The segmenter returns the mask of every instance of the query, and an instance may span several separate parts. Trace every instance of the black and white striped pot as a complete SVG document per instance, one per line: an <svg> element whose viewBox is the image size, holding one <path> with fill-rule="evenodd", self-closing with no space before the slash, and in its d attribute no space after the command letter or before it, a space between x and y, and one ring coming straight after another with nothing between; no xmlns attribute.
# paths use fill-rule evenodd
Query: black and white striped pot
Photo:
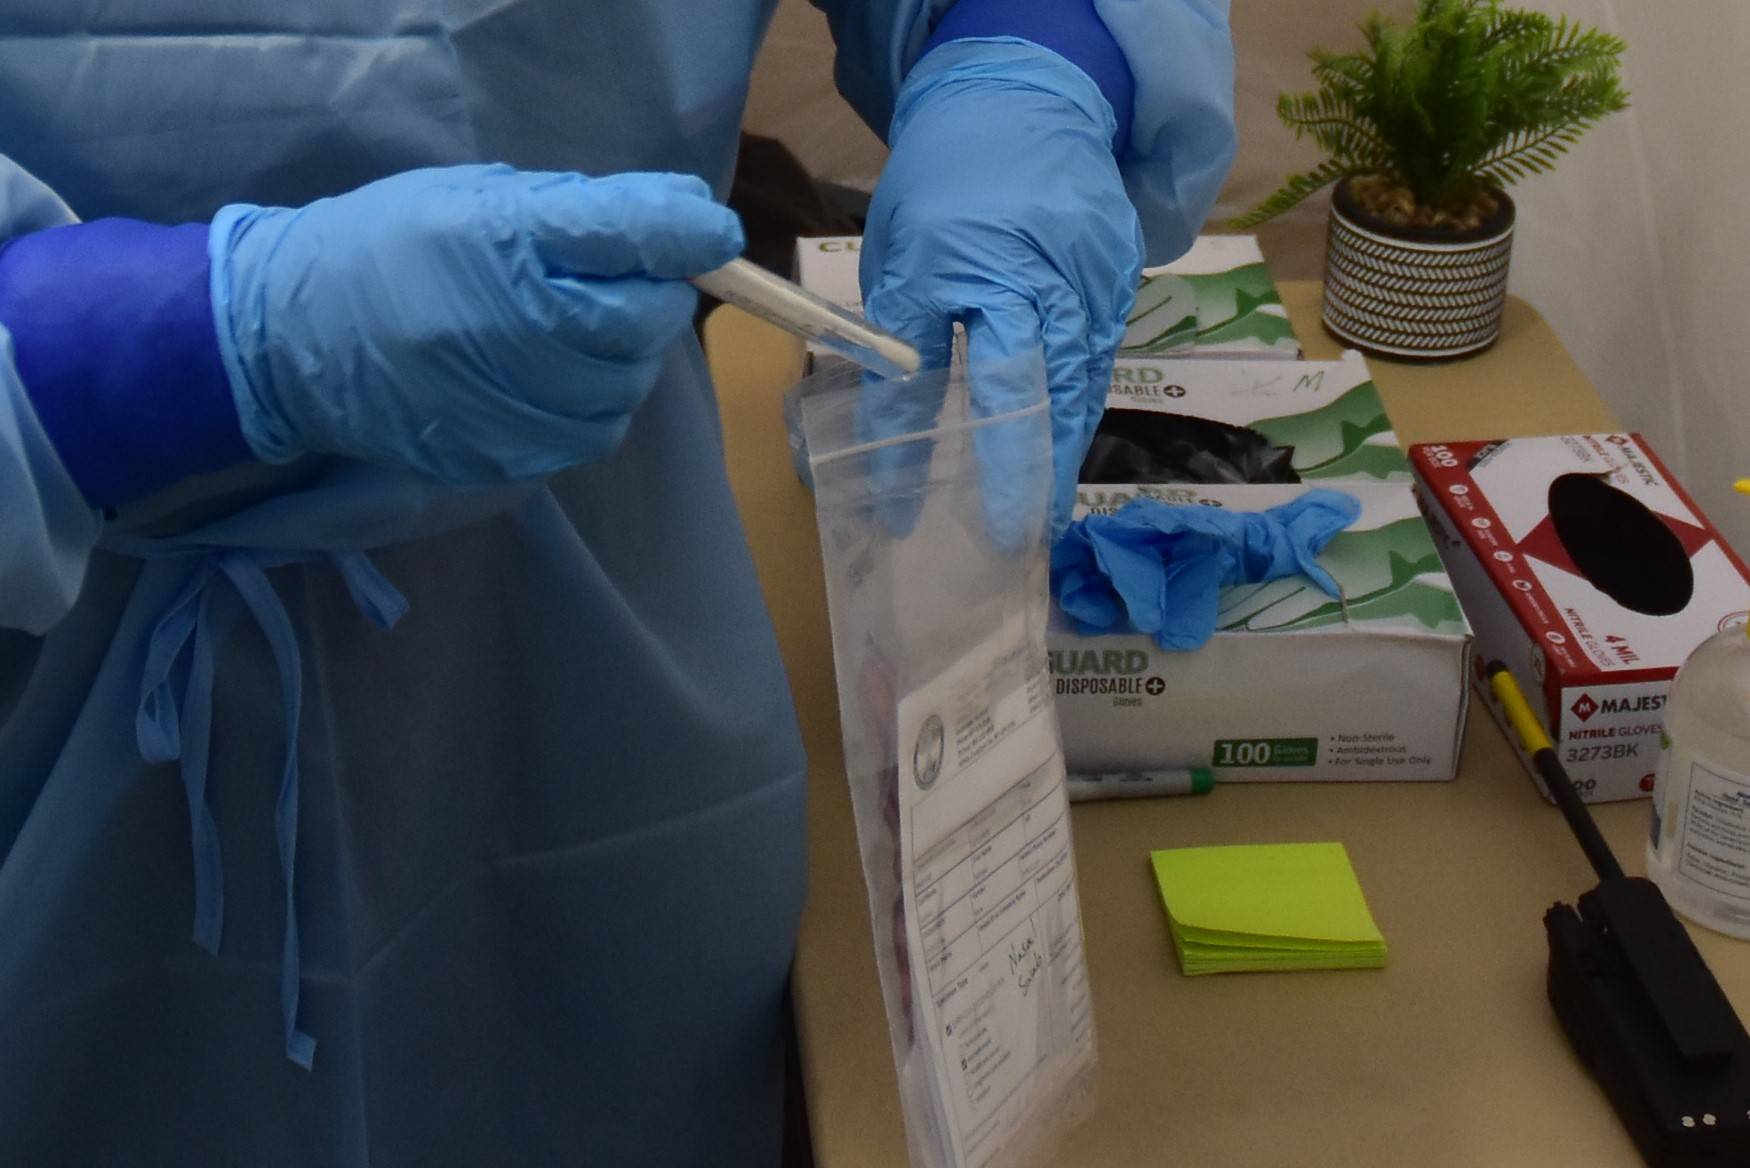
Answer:
<svg viewBox="0 0 1750 1168"><path fill-rule="evenodd" d="M1346 179L1333 189L1322 313L1326 329L1344 343L1380 354L1423 359L1453 358L1482 350L1497 340L1505 302L1515 215L1514 203L1502 192L1494 192L1499 202L1497 212L1477 228L1461 232L1398 227L1385 222L1358 205Z"/></svg>

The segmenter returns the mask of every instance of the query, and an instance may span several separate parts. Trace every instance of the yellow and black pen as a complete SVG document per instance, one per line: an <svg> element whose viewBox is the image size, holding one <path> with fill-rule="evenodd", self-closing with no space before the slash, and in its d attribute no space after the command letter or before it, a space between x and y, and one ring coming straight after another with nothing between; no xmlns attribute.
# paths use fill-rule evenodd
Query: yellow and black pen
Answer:
<svg viewBox="0 0 1750 1168"><path fill-rule="evenodd" d="M1492 660L1484 667L1493 692L1501 704L1510 723L1594 869L1602 880L1621 879L1624 873L1561 764L1558 753L1507 666L1499 660Z"/></svg>

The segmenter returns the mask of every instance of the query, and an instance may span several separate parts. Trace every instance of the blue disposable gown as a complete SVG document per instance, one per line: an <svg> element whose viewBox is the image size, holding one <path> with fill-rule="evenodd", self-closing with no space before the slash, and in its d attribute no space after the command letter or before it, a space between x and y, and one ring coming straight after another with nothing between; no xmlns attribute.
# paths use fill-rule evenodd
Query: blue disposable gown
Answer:
<svg viewBox="0 0 1750 1168"><path fill-rule="evenodd" d="M784 677L725 480L713 400L698 345L682 342L615 455L538 484L469 493L337 459L194 479L107 517L87 511L33 415L0 329L0 1162L24 1165L767 1165L777 1158L782 1000L803 884L803 762ZM0 25L0 240L79 216L202 221L227 201L295 204L410 167L486 159L547 169L688 171L727 188L749 69L771 0L112 0L8 0ZM921 0L829 4L844 35L840 72L865 108L880 108L927 35L933 7ZM1126 171L1141 187L1184 182L1163 162Z"/></svg>

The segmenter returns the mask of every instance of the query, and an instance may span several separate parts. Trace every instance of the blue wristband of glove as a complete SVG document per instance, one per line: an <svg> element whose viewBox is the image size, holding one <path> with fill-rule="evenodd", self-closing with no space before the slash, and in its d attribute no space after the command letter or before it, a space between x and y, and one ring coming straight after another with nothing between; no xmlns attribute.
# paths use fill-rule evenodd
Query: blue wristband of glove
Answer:
<svg viewBox="0 0 1750 1168"><path fill-rule="evenodd" d="M1083 70L1097 85L1112 107L1118 124L1113 146L1120 154L1128 139L1133 113L1135 81L1123 51L1094 8L1094 0L957 0L935 27L924 51L953 40L1005 36L1024 39L1054 51Z"/></svg>
<svg viewBox="0 0 1750 1168"><path fill-rule="evenodd" d="M189 477L254 459L244 438L219 351L209 295L208 227L200 223L169 228L121 218L53 228L21 236L0 248L0 323L11 332L19 375L42 424L68 472L90 505L109 508Z"/></svg>

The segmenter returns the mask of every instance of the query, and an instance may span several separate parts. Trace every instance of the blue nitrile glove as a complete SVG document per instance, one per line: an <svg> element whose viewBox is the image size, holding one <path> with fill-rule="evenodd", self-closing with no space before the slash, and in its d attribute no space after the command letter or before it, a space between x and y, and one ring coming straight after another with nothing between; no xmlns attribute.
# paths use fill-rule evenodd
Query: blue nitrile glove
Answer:
<svg viewBox="0 0 1750 1168"><path fill-rule="evenodd" d="M738 255L744 241L736 215L712 200L705 182L690 176L628 173L594 180L570 173L521 172L499 164L410 171L296 210L235 205L222 209L211 227L212 291L220 345L247 443L265 461L286 461L308 452L340 454L471 485L535 477L605 456L619 443L657 376L663 351L691 325L697 294L683 279L719 266Z"/></svg>
<svg viewBox="0 0 1750 1168"><path fill-rule="evenodd" d="M1188 650L1202 646L1214 634L1221 588L1244 583L1260 583L1300 572L1329 595L1339 596L1337 584L1316 560L1325 545L1359 515L1360 503L1353 495L1327 489L1314 489L1264 512L1241 512L1195 504L1170 504L1151 498L1136 498L1110 515L1090 515L1071 524L1052 552L1051 581L1053 596L1079 633L1139 632L1150 636L1165 650Z"/></svg>
<svg viewBox="0 0 1750 1168"><path fill-rule="evenodd" d="M974 403L1014 400L1018 387L978 375L980 362L1014 357L1042 344L1049 384L1053 445L1052 531L1055 536L1068 521L1074 498L1075 476L1103 409L1113 357L1141 275L1143 236L1113 155L1115 112L1093 79L1064 56L1012 37L952 40L929 51L910 72L900 92L889 136L892 152L874 196L860 258L864 305L868 318L918 346L928 366L947 364L954 321L966 327ZM999 447L986 453L987 512L1002 543L1013 504L1025 500L1012 472ZM906 416L874 381L870 387L865 428L873 439L924 427L929 416ZM904 471L875 466L876 474Z"/></svg>

